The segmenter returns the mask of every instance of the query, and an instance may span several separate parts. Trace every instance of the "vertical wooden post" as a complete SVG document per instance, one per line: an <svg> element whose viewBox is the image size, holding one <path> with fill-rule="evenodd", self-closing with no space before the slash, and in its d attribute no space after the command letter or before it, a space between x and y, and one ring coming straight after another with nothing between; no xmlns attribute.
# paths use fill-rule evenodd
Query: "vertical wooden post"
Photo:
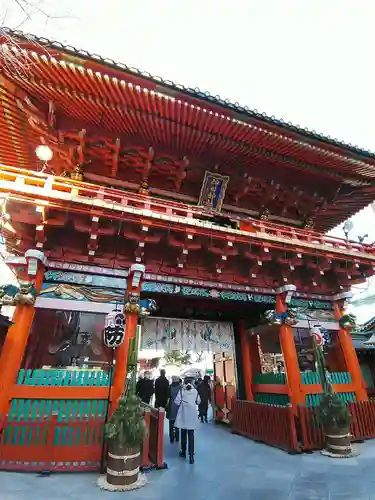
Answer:
<svg viewBox="0 0 375 500"><path fill-rule="evenodd" d="M135 338L139 315L139 303L140 294L145 267L140 264L133 264L130 269L127 286L125 294L125 298L131 300L133 297L134 302L129 302L125 305L124 310L126 317L125 338L123 343L116 349L115 356L115 360L114 375L111 390L111 398L110 415L117 408L118 402L126 386L126 381L128 364L129 346L130 339Z"/></svg>
<svg viewBox="0 0 375 500"><path fill-rule="evenodd" d="M238 324L239 328L241 344L242 362L244 382L245 388L246 400L250 401L254 399L252 391L252 370L249 343L247 335L245 328L245 320L241 319Z"/></svg>
<svg viewBox="0 0 375 500"><path fill-rule="evenodd" d="M30 332L35 313L35 305L22 305L18 304L16 308L13 319L14 324L9 329L2 350L0 360L0 414L4 414L8 411L10 403L12 390L17 378L22 363ZM30 250L25 253L26 263L26 270L19 278L33 283L37 297L38 296L43 282L45 266L47 262L43 253L37 250Z"/></svg>
<svg viewBox="0 0 375 500"><path fill-rule="evenodd" d="M294 340L293 329L291 326L282 324L280 327L279 337L284 360L287 379L287 381L291 394L291 403L295 412L299 404L303 405L305 404L304 397L302 390L302 383L297 354ZM276 298L276 312L283 313L287 311L287 295L288 291L291 286L278 289L278 294Z"/></svg>
<svg viewBox="0 0 375 500"><path fill-rule="evenodd" d="M145 418L146 434L144 438L142 449L142 460L141 465L144 467L148 467L151 465L149 457L149 447L150 431L151 413L149 408L145 408Z"/></svg>
<svg viewBox="0 0 375 500"><path fill-rule="evenodd" d="M252 375L261 373L261 362L259 348L258 340L258 336L256 335L250 335L250 336L248 340L250 355L252 374Z"/></svg>
<svg viewBox="0 0 375 500"><path fill-rule="evenodd" d="M157 467L161 469L164 465L163 457L164 443L164 439L165 417L165 410L162 408L157 410L158 414L157 429Z"/></svg>
<svg viewBox="0 0 375 500"><path fill-rule="evenodd" d="M350 374L356 397L358 401L368 401L368 398L366 386L352 340L349 328L340 328L338 334L338 338L345 361L347 370ZM334 311L338 322L343 314L342 308L337 301L334 305Z"/></svg>

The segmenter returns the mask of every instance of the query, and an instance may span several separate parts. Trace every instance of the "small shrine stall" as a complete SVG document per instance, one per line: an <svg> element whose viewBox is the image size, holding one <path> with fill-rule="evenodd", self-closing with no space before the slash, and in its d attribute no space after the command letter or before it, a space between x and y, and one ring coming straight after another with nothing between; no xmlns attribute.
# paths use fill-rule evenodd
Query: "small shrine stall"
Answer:
<svg viewBox="0 0 375 500"><path fill-rule="evenodd" d="M2 289L2 304L16 306L12 325L6 335L0 358L0 469L27 471L81 471L100 470L105 459L105 448L103 440L103 429L108 417L116 408L120 398L134 378L135 368L137 364L139 321L155 309L154 301L140 301L139 291L144 273L144 266L135 263L130 269L125 292L119 305L111 304L107 315L82 316L72 307L70 311L41 310L36 314L35 300L41 289L45 267L49 264L41 251L29 250L23 259L15 260L12 265L19 280L19 287L11 285ZM143 467L163 467L163 446L164 412L145 407L145 421L149 430L141 451Z"/></svg>
<svg viewBox="0 0 375 500"><path fill-rule="evenodd" d="M290 308L290 312L293 311L293 336L296 350L299 373L301 380L302 403L308 407L319 404L322 389L316 367L316 362L313 344L313 337L317 334L325 346L325 363L336 391L345 402L355 401L356 397L350 374L346 369L338 339L339 325L335 318L332 303L326 302L321 304L325 309ZM281 405L288 405L292 403L292 395L291 388L287 382L287 368L280 342L280 323L271 318L271 322L250 328L247 333L252 344L252 357L259 359L253 362L252 389L254 400L263 403Z"/></svg>

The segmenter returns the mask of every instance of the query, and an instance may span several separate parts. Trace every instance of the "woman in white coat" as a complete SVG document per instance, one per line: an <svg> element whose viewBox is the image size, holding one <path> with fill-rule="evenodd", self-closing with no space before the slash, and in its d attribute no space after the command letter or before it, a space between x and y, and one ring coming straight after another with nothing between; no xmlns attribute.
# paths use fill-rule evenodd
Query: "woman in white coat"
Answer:
<svg viewBox="0 0 375 500"><path fill-rule="evenodd" d="M188 449L190 464L194 464L194 432L197 426L198 419L197 418L197 406L200 402L200 398L197 391L193 386L190 379L186 379L184 385L177 395L174 403L178 406L178 411L175 423L175 426L181 430L181 448L180 455L182 458L186 458L186 448L188 443Z"/></svg>

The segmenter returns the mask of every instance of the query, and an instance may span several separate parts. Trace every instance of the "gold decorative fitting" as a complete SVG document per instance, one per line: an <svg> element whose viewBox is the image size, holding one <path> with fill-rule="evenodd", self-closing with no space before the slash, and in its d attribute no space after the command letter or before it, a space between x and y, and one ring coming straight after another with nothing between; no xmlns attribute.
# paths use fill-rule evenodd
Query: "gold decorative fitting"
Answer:
<svg viewBox="0 0 375 500"><path fill-rule="evenodd" d="M260 220L264 221L268 221L270 213L268 209L266 208L261 212L260 216Z"/></svg>
<svg viewBox="0 0 375 500"><path fill-rule="evenodd" d="M125 304L124 308L124 312L127 314L139 314L140 310L140 305L136 303L133 303L129 302Z"/></svg>
<svg viewBox="0 0 375 500"><path fill-rule="evenodd" d="M129 303L130 303L134 304L138 302L140 298L140 294L136 292L130 292L128 298Z"/></svg>
<svg viewBox="0 0 375 500"><path fill-rule="evenodd" d="M17 304L24 305L32 305L35 303L36 297L35 291L34 284L31 282L20 281L20 284L19 291L15 296L15 300Z"/></svg>
<svg viewBox="0 0 375 500"><path fill-rule="evenodd" d="M0 304L13 306L20 305L34 305L36 298L36 294L34 284L30 282L21 281L19 287L12 285L3 285L0 289Z"/></svg>
<svg viewBox="0 0 375 500"><path fill-rule="evenodd" d="M305 228L303 229L309 229L314 227L314 219L312 218L307 218L304 223L303 227Z"/></svg>
<svg viewBox="0 0 375 500"><path fill-rule="evenodd" d="M77 181L83 181L84 179L83 170L83 166L81 165L77 165L74 169L72 173L70 175L71 179Z"/></svg>
<svg viewBox="0 0 375 500"><path fill-rule="evenodd" d="M138 192L140 194L148 194L149 192L149 185L147 181L142 181L142 183L140 185Z"/></svg>

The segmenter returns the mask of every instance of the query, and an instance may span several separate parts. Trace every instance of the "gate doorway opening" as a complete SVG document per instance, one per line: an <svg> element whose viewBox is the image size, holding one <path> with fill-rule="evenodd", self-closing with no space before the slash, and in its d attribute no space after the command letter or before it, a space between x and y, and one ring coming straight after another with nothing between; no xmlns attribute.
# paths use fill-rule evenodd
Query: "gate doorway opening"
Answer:
<svg viewBox="0 0 375 500"><path fill-rule="evenodd" d="M201 298L173 297L159 294L151 297L158 302L158 311L144 321L142 330L141 355L148 349L153 350L156 359L162 358L166 350L182 349L187 350L191 344L190 352L196 352L201 349L209 353L211 361L203 371L209 374L213 373L214 397L214 417L217 422L230 423L232 404L235 397L244 399L245 390L243 376L241 344L241 324L249 328L259 325L263 320L263 314L270 306L266 304L241 303L232 301L223 301ZM213 330L213 338L208 338L206 342L202 339L206 334L206 328ZM176 335L183 340L168 339L168 333ZM189 344L187 337L190 333L196 339ZM222 341L225 336L230 337L230 342ZM195 347L198 343L199 348Z"/></svg>

